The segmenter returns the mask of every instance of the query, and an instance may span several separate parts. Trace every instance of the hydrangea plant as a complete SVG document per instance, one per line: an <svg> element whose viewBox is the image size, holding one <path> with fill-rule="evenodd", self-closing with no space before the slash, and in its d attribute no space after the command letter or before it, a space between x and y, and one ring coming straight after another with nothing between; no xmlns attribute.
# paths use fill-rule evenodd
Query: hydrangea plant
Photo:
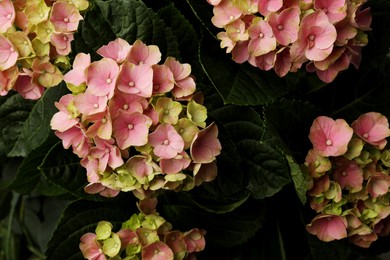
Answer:
<svg viewBox="0 0 390 260"><path fill-rule="evenodd" d="M73 0L69 1L1 0L0 8L0 259L10 259L277 259L349 259L384 258L389 251L389 139L390 31L390 2L386 0L159 0Z"/></svg>

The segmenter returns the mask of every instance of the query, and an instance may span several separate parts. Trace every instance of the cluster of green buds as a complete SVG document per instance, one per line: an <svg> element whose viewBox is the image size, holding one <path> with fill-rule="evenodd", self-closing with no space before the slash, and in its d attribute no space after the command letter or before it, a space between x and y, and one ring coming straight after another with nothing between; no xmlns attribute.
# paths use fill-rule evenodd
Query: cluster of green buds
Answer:
<svg viewBox="0 0 390 260"><path fill-rule="evenodd" d="M89 4L88 0L73 0L69 1L61 0L48 1L40 0L19 0L15 1L7 0L1 0L0 6L0 95L5 96L10 90L14 90L27 99L37 99L42 96L44 89L58 85L62 80L63 76L60 69L66 69L70 67L69 59L67 56L71 51L71 43L74 38L73 34L78 28L79 21L83 19L80 13L88 8Z"/></svg>
<svg viewBox="0 0 390 260"><path fill-rule="evenodd" d="M305 163L301 168L306 172L309 179L307 193L310 200L310 207L319 214L307 225L308 232L317 236L320 240L329 241L347 238L354 244L361 247L367 248L381 236L387 236L390 232L390 151L386 146L387 142L386 138L390 135L389 125L386 117L378 113L372 112L362 115L352 123L352 129L343 119L334 120L321 116L314 121L309 137L315 147L307 154Z"/></svg>
<svg viewBox="0 0 390 260"><path fill-rule="evenodd" d="M100 221L97 226L94 233L86 233L81 237L79 246L85 258L91 260L102 260L106 259L117 260L151 259L178 260L187 259L195 255L194 253L202 251L205 246L205 241L204 236L206 232L196 228L183 232L176 230L172 230L172 225L168 222L156 212L152 211L143 213L133 214L129 220L123 223L121 229L117 232L113 232L113 226L110 222L104 221Z"/></svg>

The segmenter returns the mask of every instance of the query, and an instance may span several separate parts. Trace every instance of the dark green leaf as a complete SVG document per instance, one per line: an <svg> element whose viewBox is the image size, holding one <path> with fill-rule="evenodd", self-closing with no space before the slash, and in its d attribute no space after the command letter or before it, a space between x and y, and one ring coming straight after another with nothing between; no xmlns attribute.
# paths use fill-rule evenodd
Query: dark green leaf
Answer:
<svg viewBox="0 0 390 260"><path fill-rule="evenodd" d="M5 97L1 97L0 102L0 155L7 154L12 150L22 130L23 125L27 118L34 104L34 102L28 100L24 100L22 96L17 94L11 93Z"/></svg>
<svg viewBox="0 0 390 260"><path fill-rule="evenodd" d="M23 123L23 127L19 136L12 150L7 155L11 157L20 156L25 157L33 150L40 146L49 136L52 132L50 125L51 118L58 110L53 104L61 98L67 91L64 84L60 84L59 86L51 88L45 91L43 97L37 102L26 121Z"/></svg>
<svg viewBox="0 0 390 260"><path fill-rule="evenodd" d="M289 164L290 168L291 175L294 185L296 191L299 199L300 199L301 203L304 204L306 203L306 190L307 192L306 185L306 181L305 177L298 164L294 161L292 157L286 154L286 158Z"/></svg>
<svg viewBox="0 0 390 260"><path fill-rule="evenodd" d="M38 168L43 161L49 151L53 145L53 141L49 138L46 142L32 152L24 159L22 163L17 170L15 179L13 181L7 188L15 191L22 194L26 194L32 191L36 186L40 180L41 176L41 173Z"/></svg>
<svg viewBox="0 0 390 260"><path fill-rule="evenodd" d="M171 31L165 24L164 21L159 18L154 11L147 7L142 1L136 0L115 0L109 1L95 0L93 9L85 14L85 18L80 26L79 33L76 38L75 45L76 53L81 52L94 53L97 49L118 37L127 41L131 44L138 39L147 44L156 44L164 55L176 57L179 56L178 49L178 44Z"/></svg>
<svg viewBox="0 0 390 260"><path fill-rule="evenodd" d="M87 181L86 172L84 168L80 166L80 159L69 150L64 150L64 149L61 143L57 143L48 153L46 157L42 163L39 168L45 177L47 181L67 191L71 194L79 198L83 198L91 200L102 200L103 198L98 195L92 195L88 194L84 191L84 187L88 184Z"/></svg>
<svg viewBox="0 0 390 260"><path fill-rule="evenodd" d="M129 219L132 214L137 212L135 205L135 200L134 203L128 200L114 200L106 202L97 202L80 200L70 203L64 211L55 231L47 245L47 249L45 253L47 259L66 260L74 260L83 259L79 246L81 236L89 232L94 232L98 222L103 220L111 222L114 226L115 232L119 230L121 223Z"/></svg>
<svg viewBox="0 0 390 260"><path fill-rule="evenodd" d="M202 40L200 48L200 60L205 72L223 99L226 104L249 105L263 105L272 100L283 96L287 94L293 89L295 81L283 78L279 78L273 71L263 71L246 63L240 65L231 60L231 54L226 54L224 50L220 49L218 41L208 38Z"/></svg>
<svg viewBox="0 0 390 260"><path fill-rule="evenodd" d="M213 15L213 6L208 3L206 2L208 1L198 0L186 0L186 1L195 15L202 24L210 33L210 34L214 36L217 35L218 31L222 31L211 24L211 19Z"/></svg>

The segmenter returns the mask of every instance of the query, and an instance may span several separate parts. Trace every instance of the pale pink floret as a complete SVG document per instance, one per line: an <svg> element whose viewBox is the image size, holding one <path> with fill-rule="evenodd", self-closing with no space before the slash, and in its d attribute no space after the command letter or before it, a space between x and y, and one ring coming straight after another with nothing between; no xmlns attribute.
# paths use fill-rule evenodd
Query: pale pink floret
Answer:
<svg viewBox="0 0 390 260"><path fill-rule="evenodd" d="M249 59L249 53L248 48L249 40L247 41L241 42L237 42L234 47L232 51L232 59L236 62L240 64L243 63Z"/></svg>
<svg viewBox="0 0 390 260"><path fill-rule="evenodd" d="M74 39L73 33L61 33L53 32L50 39L52 44L55 48L57 53L64 56L68 55L71 51L71 43Z"/></svg>
<svg viewBox="0 0 390 260"><path fill-rule="evenodd" d="M372 243L373 242L377 240L378 238L377 234L373 231L369 232L371 233L359 235L361 234L359 234L353 235L349 237L349 241L358 246L364 248L369 248Z"/></svg>
<svg viewBox="0 0 390 260"><path fill-rule="evenodd" d="M165 62L164 65L165 65L170 69L173 74L174 79L175 83L173 88L172 93L176 98L183 98L191 95L195 92L196 88L195 80L191 77L191 65L186 63L182 64L172 57L168 57Z"/></svg>
<svg viewBox="0 0 390 260"><path fill-rule="evenodd" d="M195 136L191 144L190 149L190 153L194 163L210 163L216 159L214 158L220 154L222 148L221 144L218 139L218 129L216 124L212 123L204 129L200 130Z"/></svg>
<svg viewBox="0 0 390 260"><path fill-rule="evenodd" d="M274 65L274 70L279 77L284 77L291 69L293 65L291 59L290 53L288 48L284 47L277 51L276 54Z"/></svg>
<svg viewBox="0 0 390 260"><path fill-rule="evenodd" d="M44 87L33 82L32 76L32 72L27 70L28 69L23 69L24 72L19 74L19 75L15 83L13 88L22 96L26 99L35 100L39 99L43 95L44 91Z"/></svg>
<svg viewBox="0 0 390 260"><path fill-rule="evenodd" d="M142 146L148 143L148 138L149 128L153 121L148 117L139 112L129 113L123 110L120 110L118 116L113 122L113 136L115 137L118 147L122 150L129 148L131 146Z"/></svg>
<svg viewBox="0 0 390 260"><path fill-rule="evenodd" d="M264 16L266 16L272 12L277 12L283 5L283 0L259 0L258 7L259 13L263 15Z"/></svg>
<svg viewBox="0 0 390 260"><path fill-rule="evenodd" d="M159 65L157 64L152 66L153 72L153 95L166 93L172 90L174 86L174 77L172 71L165 65Z"/></svg>
<svg viewBox="0 0 390 260"><path fill-rule="evenodd" d="M126 62L122 65L117 81L117 89L122 92L137 95L143 97L148 98L152 96L153 86L153 70L150 65L144 64L136 65L130 62Z"/></svg>
<svg viewBox="0 0 390 260"><path fill-rule="evenodd" d="M68 94L63 96L62 96L59 101L60 102L55 102L55 105L58 110L59 108L59 112L55 113L52 118L50 123L51 127L53 130L57 130L61 132L63 132L78 124L79 120L78 118L74 118L72 114L68 109L68 105L74 100L74 96L72 94Z"/></svg>
<svg viewBox="0 0 390 260"><path fill-rule="evenodd" d="M265 54L261 55L255 58L254 60L256 67L257 67L263 70L267 71L273 68L275 63L276 57L276 51L272 51Z"/></svg>
<svg viewBox="0 0 390 260"><path fill-rule="evenodd" d="M3 71L10 68L15 65L19 55L15 47L7 38L2 35L0 35L0 70Z"/></svg>
<svg viewBox="0 0 390 260"><path fill-rule="evenodd" d="M339 240L347 237L347 221L345 217L336 215L324 214L320 214L315 217L310 224L307 225L306 228L309 233L318 237L321 241L327 242L335 240Z"/></svg>
<svg viewBox="0 0 390 260"><path fill-rule="evenodd" d="M98 187L98 185L92 185L93 182L94 183L99 183L101 176L98 171L99 162L98 159L94 158L89 154L83 158L80 162L80 165L86 169L87 179L91 184L91 185L89 185L88 189L91 190ZM96 192L87 192L94 194L100 192L100 191Z"/></svg>
<svg viewBox="0 0 390 260"><path fill-rule="evenodd" d="M370 144L375 146L379 149L383 149L386 146L387 142L386 138L390 136L390 132L388 120L386 117L379 113L375 112L371 112L363 114L360 117L352 123L352 127L357 135L365 141Z"/></svg>
<svg viewBox="0 0 390 260"><path fill-rule="evenodd" d="M160 124L154 132L149 135L149 144L154 148L153 150L154 154L162 159L170 159L175 157L184 150L184 142L181 136L178 134L173 126L169 124Z"/></svg>
<svg viewBox="0 0 390 260"><path fill-rule="evenodd" d="M248 40L249 36L246 30L246 26L245 22L240 19L238 19L226 26L225 29L228 36L233 42L242 41Z"/></svg>
<svg viewBox="0 0 390 260"><path fill-rule="evenodd" d="M111 198L116 196L119 194L120 190L115 190L108 187L102 185L102 184L98 182L96 183L90 183L86 186L84 187L84 191L89 194L95 194L99 193L100 195L104 197ZM106 260L106 258L102 258L105 260Z"/></svg>
<svg viewBox="0 0 390 260"><path fill-rule="evenodd" d="M64 81L73 85L78 86L86 82L87 79L86 74L86 70L89 66L91 63L91 59L90 54L78 53L75 57L73 64L73 69L68 72L64 75Z"/></svg>
<svg viewBox="0 0 390 260"><path fill-rule="evenodd" d="M76 31L78 27L79 21L83 19L84 18L80 15L79 11L76 6L72 4L68 4L67 2L55 2L52 7L52 10L50 16L50 21L54 26L57 32L72 32Z"/></svg>
<svg viewBox="0 0 390 260"><path fill-rule="evenodd" d="M112 167L110 168L114 169L121 166L125 163L124 162L121 156L120 151L118 147L114 145L114 141L113 139L107 140L102 139L97 136L94 139L96 146L91 148L91 156L99 160L98 170L102 173L106 170L107 166Z"/></svg>
<svg viewBox="0 0 390 260"><path fill-rule="evenodd" d="M193 170L194 178L195 185L198 186L202 184L204 182L210 182L214 180L217 177L218 173L217 165L216 161L213 161L213 162L205 164L194 164Z"/></svg>
<svg viewBox="0 0 390 260"><path fill-rule="evenodd" d="M369 7L364 9L363 10L361 5L359 5L357 9L353 11L352 12L350 20L351 25L364 31L370 31L371 29L371 24L372 20L371 11ZM356 5L355 8L357 7Z"/></svg>
<svg viewBox="0 0 390 260"><path fill-rule="evenodd" d="M160 163L160 167L163 173L168 174L174 174L179 172L184 169L185 169L190 165L191 161L190 156L189 158L188 154L184 151L180 153L175 157L171 159L161 159Z"/></svg>
<svg viewBox="0 0 390 260"><path fill-rule="evenodd" d="M313 145L314 150L320 155L325 157L332 156L337 156L342 155L346 152L348 148L348 144L352 137L353 133L353 129L349 126L345 120L341 119L334 120L328 117L324 116L318 116L314 121L310 129L309 138Z"/></svg>
<svg viewBox="0 0 390 260"><path fill-rule="evenodd" d="M342 165L338 167L334 170L334 180L339 184L342 189L346 189L351 191L352 192L357 192L363 189L363 171L359 165L353 161L343 160L344 161Z"/></svg>
<svg viewBox="0 0 390 260"><path fill-rule="evenodd" d="M149 105L148 100L142 97L132 94L124 93L120 92L116 92L113 97L109 101L109 109L111 116L113 119L116 117L120 110L123 110L128 112L129 113L138 112L143 113L144 110L147 109L148 105Z"/></svg>
<svg viewBox="0 0 390 260"><path fill-rule="evenodd" d="M389 192L390 182L390 176L384 173L380 172L379 172L370 176L370 177L367 182L367 186L366 188L368 192L372 198L376 198L383 195L387 194Z"/></svg>
<svg viewBox="0 0 390 260"><path fill-rule="evenodd" d="M81 93L77 95L76 95L73 102L77 110L85 116L99 113L104 112L107 106L107 100L108 102L107 96L97 96L87 93Z"/></svg>
<svg viewBox="0 0 390 260"><path fill-rule="evenodd" d="M214 6L217 6L219 4L221 4L219 3L223 0L207 0L208 3Z"/></svg>
<svg viewBox="0 0 390 260"><path fill-rule="evenodd" d="M101 248L99 243L98 243L96 238L96 234L92 233L86 233L80 238L80 242L79 247L84 257L85 258L89 260L106 260L106 258Z"/></svg>
<svg viewBox="0 0 390 260"><path fill-rule="evenodd" d="M219 4L213 8L213 13L214 15L211 20L214 25L219 28L222 28L228 24L240 18L242 14L241 10L232 3L232 1L228 0L222 0Z"/></svg>
<svg viewBox="0 0 390 260"><path fill-rule="evenodd" d="M344 19L347 15L347 5L346 0L335 0L331 1L327 0L315 0L314 3L314 7L316 10L320 10L324 11L328 18L330 22L334 24Z"/></svg>
<svg viewBox="0 0 390 260"><path fill-rule="evenodd" d="M147 45L142 42L143 41L137 40L136 40L131 47L127 58L128 61L137 65L142 64L146 64L150 66L157 64L161 59L161 53L157 45Z"/></svg>
<svg viewBox="0 0 390 260"><path fill-rule="evenodd" d="M89 154L91 145L90 142L85 133L85 131L82 126L78 125L76 125L63 132L56 131L55 133L57 137L59 137L62 141L63 146L66 150L67 149L71 146L72 146L73 153L77 155L79 158L83 158L87 156Z"/></svg>
<svg viewBox="0 0 390 260"><path fill-rule="evenodd" d="M111 116L107 108L105 111L100 113L94 114L88 116L84 116L83 121L86 122L91 123L86 132L86 134L89 138L93 138L97 136L103 139L107 140L111 139L112 133L112 121Z"/></svg>
<svg viewBox="0 0 390 260"><path fill-rule="evenodd" d="M118 38L113 41L111 41L106 45L104 45L97 50L97 53L101 55L103 57L112 59L118 63L119 64L123 63L126 59L131 47L129 43L121 38Z"/></svg>
<svg viewBox="0 0 390 260"><path fill-rule="evenodd" d="M100 59L102 60L91 63L86 71L86 75L87 79L86 82L88 86L86 92L98 96L106 96L106 95L110 98L112 97L115 87L116 80L119 72L119 67L116 62L111 59L107 58Z"/></svg>
<svg viewBox="0 0 390 260"><path fill-rule="evenodd" d="M300 62L305 61L305 59L316 61L320 61L324 59L329 56L333 49L334 43L337 37L337 33L334 25L329 22L328 18L325 13L321 10L314 12L307 15L303 18L300 27L298 35L298 39L292 45L290 51L292 59Z"/></svg>
<svg viewBox="0 0 390 260"><path fill-rule="evenodd" d="M10 28L11 28L15 19L16 14L15 11L13 4L11 0L3 0L1 1L0 2L0 33L4 33Z"/></svg>
<svg viewBox="0 0 390 260"><path fill-rule="evenodd" d="M174 255L172 251L168 246L168 245L161 241L157 241L143 247L141 252L142 258L142 259L155 260L163 260L174 259Z"/></svg>
<svg viewBox="0 0 390 260"><path fill-rule="evenodd" d="M267 53L276 49L277 43L274 34L270 25L267 21L260 19L255 19L252 24L248 29L249 36L250 38L248 46L248 50L250 55L256 57Z"/></svg>
<svg viewBox="0 0 390 260"><path fill-rule="evenodd" d="M226 53L231 53L236 44L236 41L233 41L226 32L227 31L222 31L217 34L217 38L221 41L220 44L221 49L226 48Z"/></svg>
<svg viewBox="0 0 390 260"><path fill-rule="evenodd" d="M186 244L187 250L188 253L199 252L204 250L206 243L204 236L207 232L205 230L201 230L197 228L194 228L184 233L184 240Z"/></svg>
<svg viewBox="0 0 390 260"><path fill-rule="evenodd" d="M295 7L291 7L284 10L279 14L275 13L271 13L268 18L269 23L272 29L276 39L279 44L286 46L293 42L297 40L298 36L300 17L300 12L299 8Z"/></svg>

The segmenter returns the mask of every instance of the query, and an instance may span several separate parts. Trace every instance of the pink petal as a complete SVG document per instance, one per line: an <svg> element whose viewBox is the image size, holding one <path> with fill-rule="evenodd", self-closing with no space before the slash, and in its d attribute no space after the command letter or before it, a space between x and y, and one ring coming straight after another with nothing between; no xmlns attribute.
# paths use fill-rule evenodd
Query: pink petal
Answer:
<svg viewBox="0 0 390 260"><path fill-rule="evenodd" d="M198 163L209 163L215 160L215 157L219 155L222 148L220 143L218 139L218 127L213 123L207 127L198 132L195 136L190 147L190 151L193 162Z"/></svg>
<svg viewBox="0 0 390 260"><path fill-rule="evenodd" d="M153 86L153 70L150 65L145 64L135 65L126 61L122 66L121 70L118 76L117 86L118 90L123 91L121 92L133 94L142 97L148 98L152 96Z"/></svg>

